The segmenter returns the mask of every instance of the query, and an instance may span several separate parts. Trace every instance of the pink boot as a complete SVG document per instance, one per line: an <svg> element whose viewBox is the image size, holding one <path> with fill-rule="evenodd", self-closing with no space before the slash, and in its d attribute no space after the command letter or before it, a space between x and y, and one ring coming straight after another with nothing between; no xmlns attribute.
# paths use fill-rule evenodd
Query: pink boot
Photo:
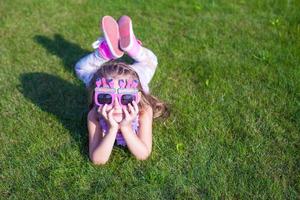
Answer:
<svg viewBox="0 0 300 200"><path fill-rule="evenodd" d="M96 40L98 41L95 41L92 45L94 49L98 49L95 52L97 56L98 56L106 60L110 60L114 59L114 56L113 56L109 47L104 37L101 37Z"/></svg>
<svg viewBox="0 0 300 200"><path fill-rule="evenodd" d="M103 54L110 59L115 59L123 56L124 52L119 49L119 39L120 39L118 23L110 16L105 16L102 18L101 27L102 25L102 30L104 34L105 41L99 44L99 53L102 54ZM108 52L107 50L107 46L109 50Z"/></svg>
<svg viewBox="0 0 300 200"><path fill-rule="evenodd" d="M124 51L128 53L128 55L135 59L138 58L142 51L141 42L136 39L132 28L132 22L130 18L130 17L123 15L118 21L119 30L120 36L120 48Z"/></svg>

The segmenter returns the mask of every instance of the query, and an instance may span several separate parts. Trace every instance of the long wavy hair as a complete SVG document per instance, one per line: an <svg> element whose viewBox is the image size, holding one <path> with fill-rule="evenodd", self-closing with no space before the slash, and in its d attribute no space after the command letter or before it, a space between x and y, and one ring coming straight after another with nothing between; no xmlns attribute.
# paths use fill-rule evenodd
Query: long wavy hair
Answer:
<svg viewBox="0 0 300 200"><path fill-rule="evenodd" d="M110 77L114 78L120 76L129 76L133 79L137 79L139 80L139 78L137 74L130 66L126 64L121 62L112 61L106 63L102 65L99 69L94 75L88 88L89 92L89 96L90 108L94 107L94 102L93 98L94 94L94 89L96 86L96 82L97 78L106 78ZM150 94L146 94L143 90L139 81L138 88L139 91L141 91L141 99L138 105L141 113L147 106L151 106L153 110L153 117L156 118L161 117L165 118L169 116L169 110L167 105L156 97Z"/></svg>

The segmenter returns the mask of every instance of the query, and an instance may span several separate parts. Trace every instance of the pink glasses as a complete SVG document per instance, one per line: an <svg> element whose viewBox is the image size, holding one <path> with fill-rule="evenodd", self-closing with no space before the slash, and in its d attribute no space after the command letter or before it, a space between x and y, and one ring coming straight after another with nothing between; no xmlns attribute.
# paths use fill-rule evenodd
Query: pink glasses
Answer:
<svg viewBox="0 0 300 200"><path fill-rule="evenodd" d="M119 84L120 88L114 88L114 86L113 79L107 79L103 78L96 81L96 85L94 97L94 101L97 106L101 106L105 104L110 105L112 105L115 100L115 98L117 98L120 105L122 106L126 106L134 101L137 101L138 97L138 90L137 88L138 84L138 80L133 80L129 79L125 80L119 80Z"/></svg>

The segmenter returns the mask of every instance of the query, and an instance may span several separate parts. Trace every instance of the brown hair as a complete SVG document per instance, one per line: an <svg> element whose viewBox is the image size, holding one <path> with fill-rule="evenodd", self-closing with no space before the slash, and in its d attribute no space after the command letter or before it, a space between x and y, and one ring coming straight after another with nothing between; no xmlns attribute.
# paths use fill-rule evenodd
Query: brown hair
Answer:
<svg viewBox="0 0 300 200"><path fill-rule="evenodd" d="M92 108L94 103L93 100L94 88L96 87L95 83L98 77L99 78L104 78L111 77L113 78L119 76L131 76L131 78L135 79L139 79L139 78L136 72L128 65L124 63L120 62L111 61L106 63L101 66L99 70L95 73L91 81L91 83L88 89L90 94L90 98L89 100L90 104L90 108ZM162 117L166 118L165 117L169 116L169 111L167 105L156 97L150 94L146 94L143 90L140 83L139 85L138 83L138 88L141 93L141 99L139 103L139 107L141 112L148 106L150 106L153 110L153 117L155 118Z"/></svg>

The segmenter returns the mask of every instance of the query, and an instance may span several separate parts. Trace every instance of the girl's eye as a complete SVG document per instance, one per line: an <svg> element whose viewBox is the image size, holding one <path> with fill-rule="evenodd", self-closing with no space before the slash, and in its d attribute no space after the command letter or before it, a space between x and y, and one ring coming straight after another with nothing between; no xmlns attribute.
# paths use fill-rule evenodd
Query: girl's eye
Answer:
<svg viewBox="0 0 300 200"><path fill-rule="evenodd" d="M133 101L135 100L135 96L130 94L124 94L126 95L122 95L121 100L121 104L126 105L127 105Z"/></svg>
<svg viewBox="0 0 300 200"><path fill-rule="evenodd" d="M99 94L97 98L98 102L101 104L111 104L112 102L112 96L109 94Z"/></svg>

